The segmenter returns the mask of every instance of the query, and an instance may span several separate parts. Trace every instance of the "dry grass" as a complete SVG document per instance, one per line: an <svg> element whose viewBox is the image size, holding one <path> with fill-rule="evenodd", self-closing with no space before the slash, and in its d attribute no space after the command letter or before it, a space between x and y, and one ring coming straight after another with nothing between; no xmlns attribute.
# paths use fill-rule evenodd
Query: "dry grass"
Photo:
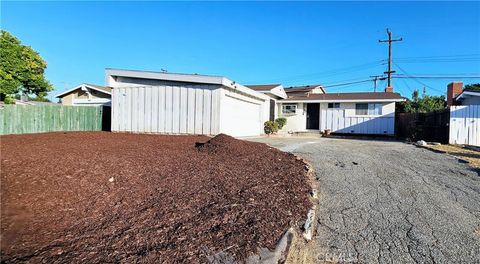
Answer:
<svg viewBox="0 0 480 264"><path fill-rule="evenodd" d="M467 161L469 162L471 166L475 167L480 168L480 151L478 151L466 148L462 145L428 145L427 148L447 153L454 156Z"/></svg>

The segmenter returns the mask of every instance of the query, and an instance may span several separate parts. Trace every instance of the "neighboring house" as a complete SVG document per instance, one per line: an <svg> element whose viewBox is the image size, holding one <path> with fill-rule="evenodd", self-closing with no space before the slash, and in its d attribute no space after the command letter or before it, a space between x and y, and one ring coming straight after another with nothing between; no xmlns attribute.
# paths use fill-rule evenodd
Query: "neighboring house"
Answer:
<svg viewBox="0 0 480 264"><path fill-rule="evenodd" d="M291 132L314 131L324 131L328 129L333 133L372 134L394 135L395 119L395 103L405 100L399 93L388 92L340 93L326 93L322 87L321 92L314 93L310 92L297 93L297 91L290 93L287 87L288 98L279 102L280 116L287 118L287 123L283 130Z"/></svg>
<svg viewBox="0 0 480 264"><path fill-rule="evenodd" d="M111 101L111 88L97 85L89 84L84 83L71 89L65 91L55 96L60 99L62 105L92 106L109 106Z"/></svg>
<svg viewBox="0 0 480 264"><path fill-rule="evenodd" d="M270 121L274 121L278 116L277 100L286 99L287 95L282 85L280 84L269 84L267 85L244 85L247 87L258 92L265 94L271 97L270 99L269 108L270 106L269 115L269 119Z"/></svg>
<svg viewBox="0 0 480 264"><path fill-rule="evenodd" d="M106 85L112 88L112 131L126 132L213 135L223 133L235 136L255 136L263 134L263 123L268 120L271 114L270 101L271 97L261 92L256 91L223 77L202 75L111 69L106 69Z"/></svg>
<svg viewBox="0 0 480 264"><path fill-rule="evenodd" d="M463 87L463 82L453 82L447 85L447 104L448 106L459 105L480 105L480 91L465 89Z"/></svg>
<svg viewBox="0 0 480 264"><path fill-rule="evenodd" d="M285 89L286 93L290 96L298 96L304 94L325 94L326 92L322 85L306 85L304 86L295 86L289 87Z"/></svg>

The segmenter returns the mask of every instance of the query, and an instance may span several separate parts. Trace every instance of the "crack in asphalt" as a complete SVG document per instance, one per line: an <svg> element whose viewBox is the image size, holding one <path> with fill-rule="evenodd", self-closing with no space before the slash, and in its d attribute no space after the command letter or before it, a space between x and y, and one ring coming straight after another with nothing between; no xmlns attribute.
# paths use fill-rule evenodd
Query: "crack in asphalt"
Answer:
<svg viewBox="0 0 480 264"><path fill-rule="evenodd" d="M307 159L314 166L319 184L318 224L316 236L316 252L320 263L328 257L339 262L380 263L480 263L480 181L480 175L466 165L447 155L433 152L410 145L398 142L326 139L308 140L294 139L262 140L272 146L279 145L288 150Z"/></svg>

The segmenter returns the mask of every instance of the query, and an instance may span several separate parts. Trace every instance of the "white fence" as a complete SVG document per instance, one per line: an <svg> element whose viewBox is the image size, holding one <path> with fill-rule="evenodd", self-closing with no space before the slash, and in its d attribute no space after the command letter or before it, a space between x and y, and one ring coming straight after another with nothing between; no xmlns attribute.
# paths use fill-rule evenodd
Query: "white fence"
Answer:
<svg viewBox="0 0 480 264"><path fill-rule="evenodd" d="M450 107L450 119L449 142L451 144L464 144L469 145L480 146L480 105L469 105L465 106L454 106Z"/></svg>

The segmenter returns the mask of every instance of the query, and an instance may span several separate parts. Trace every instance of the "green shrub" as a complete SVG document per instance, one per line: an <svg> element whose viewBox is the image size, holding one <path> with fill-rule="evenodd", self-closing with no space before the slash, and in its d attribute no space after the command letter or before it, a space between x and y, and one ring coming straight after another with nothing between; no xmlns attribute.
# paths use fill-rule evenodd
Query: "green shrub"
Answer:
<svg viewBox="0 0 480 264"><path fill-rule="evenodd" d="M278 132L279 128L278 123L274 121L266 121L264 124L264 130L267 135L272 134Z"/></svg>
<svg viewBox="0 0 480 264"><path fill-rule="evenodd" d="M281 129L286 125L287 121L287 119L283 117L279 117L281 118L278 118L274 121L278 123L278 128Z"/></svg>
<svg viewBox="0 0 480 264"><path fill-rule="evenodd" d="M15 104L15 99L9 96L6 96L4 100L4 103L7 104Z"/></svg>

